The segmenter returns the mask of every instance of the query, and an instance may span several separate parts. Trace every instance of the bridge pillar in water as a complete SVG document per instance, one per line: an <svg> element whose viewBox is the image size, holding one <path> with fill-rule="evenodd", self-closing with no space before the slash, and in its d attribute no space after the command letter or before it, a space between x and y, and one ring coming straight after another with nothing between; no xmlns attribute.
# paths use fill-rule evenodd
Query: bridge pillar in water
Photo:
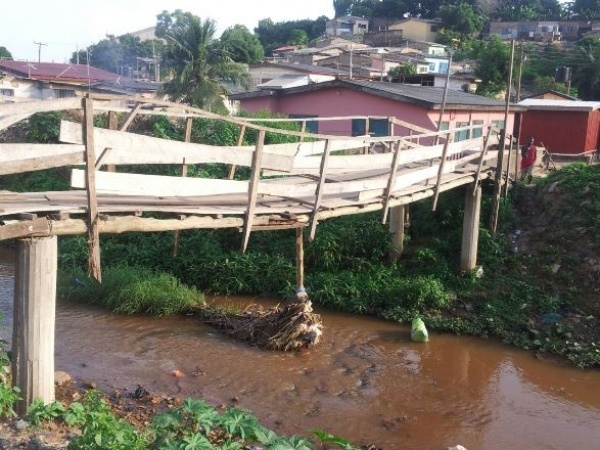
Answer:
<svg viewBox="0 0 600 450"><path fill-rule="evenodd" d="M52 402L55 398L54 357L57 266L57 236L45 237L18 240L15 276L13 322L13 358L12 363L13 385L20 387L22 400L17 403L16 410L18 414L25 414L28 406L38 397L46 403Z"/></svg>
<svg viewBox="0 0 600 450"><path fill-rule="evenodd" d="M402 256L404 249L405 219L406 207L403 205L390 208L389 228L392 239L392 246L389 257L390 262L395 262Z"/></svg>
<svg viewBox="0 0 600 450"><path fill-rule="evenodd" d="M464 214L462 240L460 269L464 272L475 268L477 261L478 240L481 204L482 190L480 186L468 186L466 190L465 203L465 210Z"/></svg>

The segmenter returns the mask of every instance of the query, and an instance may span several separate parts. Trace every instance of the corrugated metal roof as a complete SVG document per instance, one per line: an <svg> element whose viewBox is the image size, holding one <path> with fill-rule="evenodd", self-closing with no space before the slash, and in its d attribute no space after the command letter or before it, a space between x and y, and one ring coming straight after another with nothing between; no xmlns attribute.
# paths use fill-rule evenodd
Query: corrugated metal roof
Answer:
<svg viewBox="0 0 600 450"><path fill-rule="evenodd" d="M526 106L528 110L540 110L575 111L592 111L600 109L600 102L574 100L572 101L568 100L546 99L525 99L519 103L519 105Z"/></svg>
<svg viewBox="0 0 600 450"><path fill-rule="evenodd" d="M8 72L18 76L40 80L49 81L60 81L69 80L84 83L100 81L116 81L129 79L118 74L110 72L90 66L78 64L69 64L22 61L2 60L0 63L0 70Z"/></svg>

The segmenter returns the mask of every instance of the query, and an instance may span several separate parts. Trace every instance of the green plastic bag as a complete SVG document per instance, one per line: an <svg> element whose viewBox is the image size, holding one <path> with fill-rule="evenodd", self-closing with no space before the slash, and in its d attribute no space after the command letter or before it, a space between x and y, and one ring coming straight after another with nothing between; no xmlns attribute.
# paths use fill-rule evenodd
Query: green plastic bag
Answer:
<svg viewBox="0 0 600 450"><path fill-rule="evenodd" d="M425 324L421 318L415 318L412 322L411 339L416 342L428 342L429 338L428 337L428 332L426 328Z"/></svg>

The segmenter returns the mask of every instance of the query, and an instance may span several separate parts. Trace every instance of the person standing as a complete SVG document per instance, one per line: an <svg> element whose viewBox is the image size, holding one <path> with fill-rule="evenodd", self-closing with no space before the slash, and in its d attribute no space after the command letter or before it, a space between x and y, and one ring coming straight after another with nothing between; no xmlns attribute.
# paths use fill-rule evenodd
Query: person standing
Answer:
<svg viewBox="0 0 600 450"><path fill-rule="evenodd" d="M526 144L522 147L521 152L521 181L526 179L528 184L531 183L533 176L533 171L534 167L537 157L537 149L534 143L534 137L531 137Z"/></svg>

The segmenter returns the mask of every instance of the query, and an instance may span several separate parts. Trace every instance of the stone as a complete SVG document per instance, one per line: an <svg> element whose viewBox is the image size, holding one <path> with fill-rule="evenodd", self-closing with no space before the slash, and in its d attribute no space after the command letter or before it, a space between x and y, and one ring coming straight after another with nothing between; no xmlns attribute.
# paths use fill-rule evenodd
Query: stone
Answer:
<svg viewBox="0 0 600 450"><path fill-rule="evenodd" d="M72 379L71 375L63 371L55 371L54 377L55 381L55 384L59 386L69 383L73 380Z"/></svg>

